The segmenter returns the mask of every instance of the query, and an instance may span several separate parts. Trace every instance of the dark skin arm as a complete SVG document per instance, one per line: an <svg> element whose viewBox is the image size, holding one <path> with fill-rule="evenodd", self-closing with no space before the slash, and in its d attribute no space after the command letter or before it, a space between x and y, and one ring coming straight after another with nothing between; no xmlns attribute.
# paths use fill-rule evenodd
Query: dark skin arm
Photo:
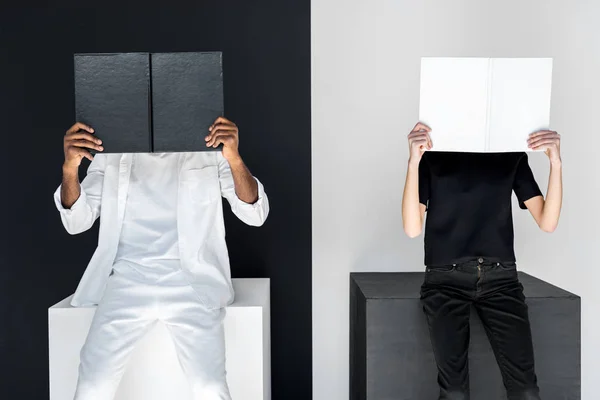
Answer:
<svg viewBox="0 0 600 400"><path fill-rule="evenodd" d="M216 147L223 143L222 155L229 163L234 181L235 191L239 199L249 204L254 204L258 199L258 184L246 166L241 157L238 150L239 144L239 129L234 123L223 117L219 117L209 129L209 133L205 139L207 147Z"/></svg>
<svg viewBox="0 0 600 400"><path fill-rule="evenodd" d="M63 208L70 209L81 195L81 189L79 179L79 167L83 158L87 158L91 161L94 158L88 149L93 149L97 151L102 151L101 141L93 135L94 130L90 127L84 124L77 122L70 128L66 132L63 145L64 149L65 159L63 166L63 173L61 191L61 200Z"/></svg>

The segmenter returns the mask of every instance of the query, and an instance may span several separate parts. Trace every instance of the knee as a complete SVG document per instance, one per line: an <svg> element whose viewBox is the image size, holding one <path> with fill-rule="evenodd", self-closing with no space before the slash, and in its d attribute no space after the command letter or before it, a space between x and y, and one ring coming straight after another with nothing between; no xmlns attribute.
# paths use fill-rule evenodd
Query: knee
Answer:
<svg viewBox="0 0 600 400"><path fill-rule="evenodd" d="M108 399L112 397L118 385L119 377L119 373L110 367L111 366L99 359L94 362L83 357L79 366L78 377L76 393L77 393L76 400L82 399Z"/></svg>
<svg viewBox="0 0 600 400"><path fill-rule="evenodd" d="M111 371L111 366L104 359L96 359L92 360L87 357L82 357L79 366L79 380L82 385L99 385L112 379L117 374L113 367Z"/></svg>

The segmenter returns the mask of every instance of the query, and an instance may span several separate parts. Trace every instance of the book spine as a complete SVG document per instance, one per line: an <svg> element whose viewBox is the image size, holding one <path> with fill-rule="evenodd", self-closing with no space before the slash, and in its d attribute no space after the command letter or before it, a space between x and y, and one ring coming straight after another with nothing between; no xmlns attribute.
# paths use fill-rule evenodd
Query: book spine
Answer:
<svg viewBox="0 0 600 400"><path fill-rule="evenodd" d="M226 113L225 112L225 105L224 98L225 88L225 84L223 74L223 56L222 52L219 52L219 58L220 76L221 80L223 97L222 100L222 109L221 116L225 118Z"/></svg>
<svg viewBox="0 0 600 400"><path fill-rule="evenodd" d="M152 91L152 54L148 52L148 116L149 122L148 120L149 132L149 148L151 153L154 153L154 142L153 119L153 107L152 98L153 100Z"/></svg>

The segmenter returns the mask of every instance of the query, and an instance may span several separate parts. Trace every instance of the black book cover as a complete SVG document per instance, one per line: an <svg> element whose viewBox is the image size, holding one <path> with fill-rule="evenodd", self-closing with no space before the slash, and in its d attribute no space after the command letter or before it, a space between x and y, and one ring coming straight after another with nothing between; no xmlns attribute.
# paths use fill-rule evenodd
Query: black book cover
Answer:
<svg viewBox="0 0 600 400"><path fill-rule="evenodd" d="M221 150L222 146L216 148L207 148L204 138L208 133L208 129L217 117L222 116L224 111L222 62L222 52L191 52L187 53L151 53L151 70L152 112L154 152L207 151Z"/></svg>
<svg viewBox="0 0 600 400"><path fill-rule="evenodd" d="M150 131L150 62L148 53L124 53L120 54L76 54L74 58L75 74L75 92L76 120L94 127L96 136L103 141L104 153L119 153L152 152L152 145Z"/></svg>

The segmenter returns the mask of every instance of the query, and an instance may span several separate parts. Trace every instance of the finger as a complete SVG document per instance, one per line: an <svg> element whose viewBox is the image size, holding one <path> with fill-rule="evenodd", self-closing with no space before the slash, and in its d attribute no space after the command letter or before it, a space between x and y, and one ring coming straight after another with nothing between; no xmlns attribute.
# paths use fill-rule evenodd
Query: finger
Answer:
<svg viewBox="0 0 600 400"><path fill-rule="evenodd" d="M555 145L558 145L558 141L554 140L545 140L530 146L532 149L536 150L541 149L545 149L551 147Z"/></svg>
<svg viewBox="0 0 600 400"><path fill-rule="evenodd" d="M409 144L412 145L415 143L420 143L424 142L427 143L427 138L425 137L420 137L418 138L410 139Z"/></svg>
<svg viewBox="0 0 600 400"><path fill-rule="evenodd" d="M206 135L205 140L207 143L213 140L216 135L224 133L227 134L236 135L238 130L234 129L230 129L218 128L220 129L216 129L207 136Z"/></svg>
<svg viewBox="0 0 600 400"><path fill-rule="evenodd" d="M223 137L219 137L215 139L214 143L210 146L208 147L212 147L215 148L219 146L223 141Z"/></svg>
<svg viewBox="0 0 600 400"><path fill-rule="evenodd" d="M411 143L415 141L425 141L428 149L431 149L433 145L430 137L428 133L424 132L414 132L409 135L409 143Z"/></svg>
<svg viewBox="0 0 600 400"><path fill-rule="evenodd" d="M426 139L419 139L411 142L411 146L415 146L419 147L423 146L427 146L428 142Z"/></svg>
<svg viewBox="0 0 600 400"><path fill-rule="evenodd" d="M424 130L424 131L429 132L431 131L431 128L428 126L420 122L418 122L413 129L412 132Z"/></svg>
<svg viewBox="0 0 600 400"><path fill-rule="evenodd" d="M76 151L75 149L75 154L82 158L86 158L91 161L93 161L93 156L89 151L82 149L77 149Z"/></svg>
<svg viewBox="0 0 600 400"><path fill-rule="evenodd" d="M231 125L219 124L212 127L211 128L206 140L208 141L210 137L219 131L231 131L235 133L237 133L238 129L235 125Z"/></svg>
<svg viewBox="0 0 600 400"><path fill-rule="evenodd" d="M215 134L222 131L230 132L236 134L238 133L238 129L235 125L217 124L211 128L208 134L204 140L209 141L212 137Z"/></svg>
<svg viewBox="0 0 600 400"><path fill-rule="evenodd" d="M413 129L413 131L421 131L419 130L427 131L427 132L431 131L431 128L425 124L421 122L418 122Z"/></svg>
<svg viewBox="0 0 600 400"><path fill-rule="evenodd" d="M220 128L225 129L232 129L237 130L237 126L233 123L221 123L213 125L212 130L215 130Z"/></svg>
<svg viewBox="0 0 600 400"><path fill-rule="evenodd" d="M414 144L418 149L422 151L428 149L430 149L429 142L426 140L419 140L414 143Z"/></svg>
<svg viewBox="0 0 600 400"><path fill-rule="evenodd" d="M88 133L83 133L79 132L81 133L76 133L70 134L64 138L67 141L81 140L85 140L98 144L102 144L102 140L99 139L93 135Z"/></svg>
<svg viewBox="0 0 600 400"><path fill-rule="evenodd" d="M428 137L428 133L423 131L412 131L408 136L409 140L413 138L422 138L420 137L426 138Z"/></svg>
<svg viewBox="0 0 600 400"><path fill-rule="evenodd" d="M428 147L430 150L433 146L433 143L430 135L429 134L428 132L427 135L428 143Z"/></svg>
<svg viewBox="0 0 600 400"><path fill-rule="evenodd" d="M104 150L103 146L100 146L93 142L91 142L87 140L76 140L78 141L73 141L71 144L72 147L93 149L98 151L102 151Z"/></svg>
<svg viewBox="0 0 600 400"><path fill-rule="evenodd" d="M218 117L209 128L209 131L212 131L215 127L217 125L221 124L229 126L235 126L235 124L231 121L224 117Z"/></svg>
<svg viewBox="0 0 600 400"><path fill-rule="evenodd" d="M539 141L532 145L530 146L533 147L537 147L550 144L553 145L558 145L559 143L559 141L555 139L549 139L545 140Z"/></svg>
<svg viewBox="0 0 600 400"><path fill-rule="evenodd" d="M223 140L223 138L232 138L236 137L232 134L227 132L223 132L215 134L209 142L207 142L207 147L216 147L215 145L219 140Z"/></svg>
<svg viewBox="0 0 600 400"><path fill-rule="evenodd" d="M546 133L548 134L544 134L528 139L528 143L531 145L543 140L544 140L552 139L559 140L559 138L558 134L554 133Z"/></svg>
<svg viewBox="0 0 600 400"><path fill-rule="evenodd" d="M213 144L217 137L221 135L227 135L236 136L236 132L235 131L227 130L220 130L206 137L205 139L207 146L211 146Z"/></svg>
<svg viewBox="0 0 600 400"><path fill-rule="evenodd" d="M217 135L208 143L207 144L208 147L217 147L219 143L224 143L224 142L234 138L234 136L229 134L223 134L225 133Z"/></svg>
<svg viewBox="0 0 600 400"><path fill-rule="evenodd" d="M215 148L222 144L225 146L226 146L234 142L235 140L235 138L233 136L229 135L225 135L218 137L212 147Z"/></svg>
<svg viewBox="0 0 600 400"><path fill-rule="evenodd" d="M67 130L67 134L72 134L77 132L81 130L88 131L86 132L93 133L94 129L87 125L80 122L76 122L72 127Z"/></svg>
<svg viewBox="0 0 600 400"><path fill-rule="evenodd" d="M556 132L552 131L539 131L541 132L536 132L532 134L529 135L528 140L532 140L540 137L549 136L558 136L560 135Z"/></svg>
<svg viewBox="0 0 600 400"><path fill-rule="evenodd" d="M541 135L548 134L556 134L556 132L555 131L547 130L542 130L534 132L529 135L529 138L533 138L537 137Z"/></svg>

